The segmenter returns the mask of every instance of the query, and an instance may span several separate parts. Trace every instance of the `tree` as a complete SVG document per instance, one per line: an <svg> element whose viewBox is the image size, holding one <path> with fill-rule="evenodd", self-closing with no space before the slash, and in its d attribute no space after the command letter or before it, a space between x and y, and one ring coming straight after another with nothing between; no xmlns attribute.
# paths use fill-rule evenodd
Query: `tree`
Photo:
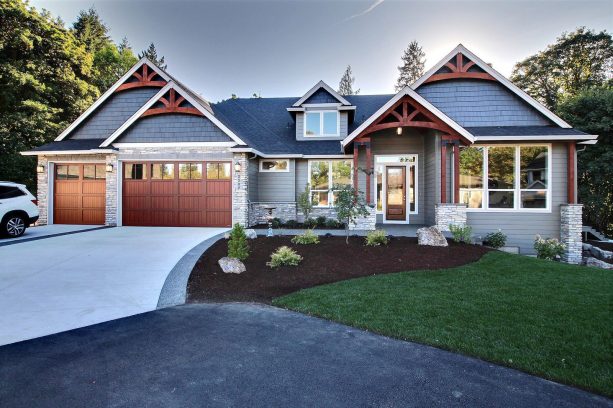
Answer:
<svg viewBox="0 0 613 408"><path fill-rule="evenodd" d="M610 79L613 71L613 41L611 35L605 31L597 33L584 27L580 27L572 33L563 33L554 44L550 45L544 50L517 63L514 67L511 78L514 83L550 109L555 110L558 103L561 99L571 97L590 87L600 86Z"/></svg>
<svg viewBox="0 0 613 408"><path fill-rule="evenodd" d="M95 54L110 43L112 43L108 35L108 29L93 6L89 9L80 11L76 21L73 25L72 31L76 38L84 44L88 52Z"/></svg>
<svg viewBox="0 0 613 408"><path fill-rule="evenodd" d="M598 144L586 146L585 150L578 153L578 190L580 202L584 205L584 218L591 224L609 236L613 236L613 86L608 85L583 91L579 95L564 99L558 104L558 114L567 121L577 128L587 133L599 135Z"/></svg>
<svg viewBox="0 0 613 408"><path fill-rule="evenodd" d="M313 208L313 203L311 198L310 187L308 183L307 183L303 192L300 193L297 200L297 205L304 215L305 222L308 220Z"/></svg>
<svg viewBox="0 0 613 408"><path fill-rule="evenodd" d="M165 59L163 55L160 59L158 56L154 43L151 43L148 48L138 55L138 59L145 57L147 57L150 61L163 70L167 70L167 66L165 63Z"/></svg>
<svg viewBox="0 0 613 408"><path fill-rule="evenodd" d="M228 244L228 257L238 259L242 261L247 259L249 255L249 248L246 234L244 228L240 224L236 223L232 229L230 233Z"/></svg>
<svg viewBox="0 0 613 408"><path fill-rule="evenodd" d="M355 190L352 186L344 185L335 187L335 196L334 205L337 215L339 221L345 224L346 242L348 245L349 231L349 226L359 218L368 216L370 214L368 210L362 193Z"/></svg>
<svg viewBox="0 0 613 408"><path fill-rule="evenodd" d="M350 95L355 95L359 94L360 90L361 89L353 90L353 85L355 81L355 77L353 77L352 69L350 65L348 65L340 81L339 86L338 93L343 96Z"/></svg>
<svg viewBox="0 0 613 408"><path fill-rule="evenodd" d="M398 67L399 76L394 90L399 91L405 87L410 85L423 75L425 63L425 54L418 42L415 40L410 42L402 57L402 65Z"/></svg>

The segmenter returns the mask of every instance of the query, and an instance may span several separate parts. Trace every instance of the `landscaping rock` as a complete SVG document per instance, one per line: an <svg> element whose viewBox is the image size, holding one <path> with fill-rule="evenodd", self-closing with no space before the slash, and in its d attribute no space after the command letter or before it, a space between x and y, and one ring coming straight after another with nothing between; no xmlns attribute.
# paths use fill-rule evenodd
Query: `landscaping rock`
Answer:
<svg viewBox="0 0 613 408"><path fill-rule="evenodd" d="M245 233L248 239L255 239L257 238L257 234L255 230L253 229L247 229L246 228Z"/></svg>
<svg viewBox="0 0 613 408"><path fill-rule="evenodd" d="M438 228L434 227L425 227L417 230L418 245L437 246L445 247L448 246L447 240Z"/></svg>
<svg viewBox="0 0 613 408"><path fill-rule="evenodd" d="M242 273L246 271L246 266L239 260L234 258L224 257L219 259L218 263L224 273L231 273L238 274Z"/></svg>
<svg viewBox="0 0 613 408"><path fill-rule="evenodd" d="M613 264L608 263L593 257L588 257L583 259L586 266L597 267L603 269L613 270Z"/></svg>

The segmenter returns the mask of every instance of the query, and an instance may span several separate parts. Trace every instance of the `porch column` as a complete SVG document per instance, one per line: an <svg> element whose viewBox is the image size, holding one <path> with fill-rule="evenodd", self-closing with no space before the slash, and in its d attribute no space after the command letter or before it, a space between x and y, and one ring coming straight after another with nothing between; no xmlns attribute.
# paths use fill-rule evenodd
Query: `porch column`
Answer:
<svg viewBox="0 0 613 408"><path fill-rule="evenodd" d="M453 146L454 170L454 180L453 184L454 190L454 195L453 202L457 204L459 203L460 199L459 186L460 188L460 181L459 158L459 141L455 141Z"/></svg>
<svg viewBox="0 0 613 408"><path fill-rule="evenodd" d="M441 165L440 172L441 176L440 177L440 187L441 203L447 203L446 188L446 165L447 145L447 141L443 140L441 144L441 154L440 161Z"/></svg>
<svg viewBox="0 0 613 408"><path fill-rule="evenodd" d="M568 143L568 155L567 184L568 182L567 200L568 204L576 204L576 193L575 189L576 183L576 145L574 141Z"/></svg>
<svg viewBox="0 0 613 408"><path fill-rule="evenodd" d="M372 143L368 142L365 144L366 148L366 202L369 206L371 203L371 176L373 167L372 160L371 148L371 144Z"/></svg>
<svg viewBox="0 0 613 408"><path fill-rule="evenodd" d="M353 153L353 186L355 191L357 192L358 190L358 156L359 144L356 142L354 142Z"/></svg>

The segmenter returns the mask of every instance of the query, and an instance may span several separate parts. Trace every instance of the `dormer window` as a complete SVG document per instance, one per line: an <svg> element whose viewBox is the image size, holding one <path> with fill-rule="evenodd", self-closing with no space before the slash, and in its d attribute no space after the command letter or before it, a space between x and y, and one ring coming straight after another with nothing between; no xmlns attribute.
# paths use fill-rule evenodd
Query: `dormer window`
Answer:
<svg viewBox="0 0 613 408"><path fill-rule="evenodd" d="M305 137L337 137L340 133L340 119L339 112L330 110L328 111L307 111L305 114L305 124L304 128Z"/></svg>

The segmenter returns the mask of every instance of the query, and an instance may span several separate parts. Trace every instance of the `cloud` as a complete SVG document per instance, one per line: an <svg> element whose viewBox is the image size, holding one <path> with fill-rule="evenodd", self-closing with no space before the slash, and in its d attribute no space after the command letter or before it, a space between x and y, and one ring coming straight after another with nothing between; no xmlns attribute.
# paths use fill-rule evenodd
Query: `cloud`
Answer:
<svg viewBox="0 0 613 408"><path fill-rule="evenodd" d="M344 22L346 22L358 17L360 17L369 13L373 10L378 6L384 2L384 0L375 0L374 3L365 10L359 13L353 15L345 19Z"/></svg>

